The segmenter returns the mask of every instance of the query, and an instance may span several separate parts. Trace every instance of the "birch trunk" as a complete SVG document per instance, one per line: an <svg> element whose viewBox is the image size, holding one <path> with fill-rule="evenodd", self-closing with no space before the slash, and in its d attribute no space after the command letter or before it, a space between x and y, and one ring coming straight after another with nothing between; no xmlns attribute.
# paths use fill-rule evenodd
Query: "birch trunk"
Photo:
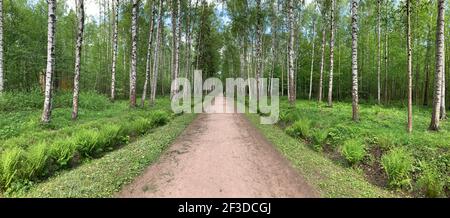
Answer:
<svg viewBox="0 0 450 218"><path fill-rule="evenodd" d="M294 29L294 20L293 9L294 3L293 5L293 0L289 0L288 11L288 21L289 31L290 37L289 35L288 55L289 61L288 68L289 66L288 73L289 73L288 86L289 100L290 104L294 104L296 99L295 93L294 70L294 59L295 55L294 50L294 36L295 38Z"/></svg>
<svg viewBox="0 0 450 218"><path fill-rule="evenodd" d="M47 56L47 61L45 81L45 93L43 113L41 119L42 123L49 123L51 118L52 104L52 76L54 71L55 49L56 39L55 41L56 19L56 0L48 0L48 33Z"/></svg>
<svg viewBox="0 0 450 218"><path fill-rule="evenodd" d="M3 62L4 64L3 57L3 19L3 0L0 0L0 95L4 90L4 71Z"/></svg>
<svg viewBox="0 0 450 218"><path fill-rule="evenodd" d="M335 0L332 0L331 3L331 30L330 49L330 68L329 79L328 102L328 106L331 107L333 106L333 88L334 60L334 48L335 38L334 34L335 22L334 18L335 4Z"/></svg>
<svg viewBox="0 0 450 218"><path fill-rule="evenodd" d="M174 0L174 3L172 9L172 34L173 46L172 50L173 54L172 63L172 79L174 82L178 78L179 66L179 33L178 31L180 23L179 20L179 14L180 4L179 0ZM171 98L176 94L178 85L174 84L171 88L171 92L170 96Z"/></svg>
<svg viewBox="0 0 450 218"><path fill-rule="evenodd" d="M81 56L83 40L84 26L85 15L84 8L84 0L77 0L77 9L78 27L77 38L75 56L75 67L74 78L73 99L73 104L72 119L75 120L78 118L78 113L79 91L80 72L81 64Z"/></svg>
<svg viewBox="0 0 450 218"><path fill-rule="evenodd" d="M262 33L263 25L261 7L261 0L256 0L257 15L256 32L256 83L256 98L257 102L259 101L260 89L260 79L262 71Z"/></svg>
<svg viewBox="0 0 450 218"><path fill-rule="evenodd" d="M445 0L438 0L438 12L436 32L436 60L435 65L436 63L435 70L435 87L433 105L432 116L430 125L429 129L433 131L438 131L440 127L440 115L442 95L442 86L444 54L444 41L445 19L444 21L445 15Z"/></svg>
<svg viewBox="0 0 450 218"><path fill-rule="evenodd" d="M407 130L410 134L411 133L413 128L412 125L412 68L411 39L411 22L410 15L411 13L410 0L407 0L406 5L407 3L407 57L408 67L407 65L408 75L408 121Z"/></svg>
<svg viewBox="0 0 450 218"><path fill-rule="evenodd" d="M146 70L145 79L142 96L141 99L141 107L144 107L147 93L148 85L150 79L151 69L151 55L153 42L154 24L154 17L156 14L156 12L153 7L153 0L150 7L150 8L152 16L151 15L150 24L150 29L149 34L147 51L146 60Z"/></svg>
<svg viewBox="0 0 450 218"><path fill-rule="evenodd" d="M153 77L151 83L151 97L150 99L151 105L154 105L156 97L157 86L158 74L158 61L159 63L158 54L161 42L162 34L163 22L162 18L163 14L163 0L159 0L158 19L158 28L156 38L157 39L154 52L153 74Z"/></svg>
<svg viewBox="0 0 450 218"><path fill-rule="evenodd" d="M322 40L321 57L320 74L319 82L318 101L321 102L322 102L323 94L323 81L324 63L325 50L326 38L326 28L324 27L322 27Z"/></svg>
<svg viewBox="0 0 450 218"><path fill-rule="evenodd" d="M378 50L378 54L377 73L377 96L378 104L381 104L381 0L377 0L377 12L378 16L377 21L377 30L378 46L377 44Z"/></svg>
<svg viewBox="0 0 450 218"><path fill-rule="evenodd" d="M136 85L137 63L137 49L138 27L138 22L139 4L139 0L133 0L132 3L132 23L131 30L132 38L131 40L132 44L131 61L130 82L130 107L136 107Z"/></svg>
<svg viewBox="0 0 450 218"><path fill-rule="evenodd" d="M351 12L352 16L351 18L352 22L352 117L354 121L359 121L359 107L358 84L358 33L359 29L358 24L358 6L359 0L352 0Z"/></svg>
<svg viewBox="0 0 450 218"><path fill-rule="evenodd" d="M114 19L113 48L113 56L111 74L111 101L115 101L115 94L116 72L117 65L118 47L118 29L119 9L119 0L114 0Z"/></svg>
<svg viewBox="0 0 450 218"><path fill-rule="evenodd" d="M444 62L443 60L442 75L442 84L441 97L441 101L440 118L441 120L445 120L446 118L446 83L445 66L445 61ZM445 60L445 44L444 46L444 60Z"/></svg>
<svg viewBox="0 0 450 218"><path fill-rule="evenodd" d="M272 42L271 43L272 49L271 47L272 61L272 68L270 72L269 81L268 92L270 96L272 93L272 89L273 85L271 79L273 78L276 68L276 64L277 54L276 50L277 44L277 3L275 0L272 4L272 14L273 12L271 23Z"/></svg>
<svg viewBox="0 0 450 218"><path fill-rule="evenodd" d="M310 101L312 97L313 79L314 64L315 48L315 41L316 23L314 19L313 24L313 30L312 34L313 34L311 39L312 43L312 50L311 61L311 65L309 89L309 99Z"/></svg>

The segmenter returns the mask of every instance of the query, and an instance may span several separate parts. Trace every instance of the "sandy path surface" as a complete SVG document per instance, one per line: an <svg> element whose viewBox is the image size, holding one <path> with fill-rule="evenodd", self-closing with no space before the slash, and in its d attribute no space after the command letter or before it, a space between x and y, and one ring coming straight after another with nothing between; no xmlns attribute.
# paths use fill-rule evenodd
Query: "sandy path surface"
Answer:
<svg viewBox="0 0 450 218"><path fill-rule="evenodd" d="M317 197L317 193L311 188L290 164L252 125L242 114L230 113L232 114L200 114L196 119L174 143L168 149L158 162L152 165L139 177L120 192L116 197L200 197L250 197ZM223 98L216 98L213 110L229 106Z"/></svg>

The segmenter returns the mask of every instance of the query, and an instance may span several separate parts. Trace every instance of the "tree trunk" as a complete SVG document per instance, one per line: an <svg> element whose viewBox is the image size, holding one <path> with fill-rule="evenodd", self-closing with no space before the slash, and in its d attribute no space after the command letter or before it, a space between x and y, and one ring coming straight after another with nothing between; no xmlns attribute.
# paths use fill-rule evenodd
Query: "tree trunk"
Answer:
<svg viewBox="0 0 450 218"><path fill-rule="evenodd" d="M328 106L331 107L333 106L333 79L334 61L334 44L335 40L334 36L335 20L334 16L335 6L335 0L331 0L331 30L330 49L330 68L329 81L328 102Z"/></svg>
<svg viewBox="0 0 450 218"><path fill-rule="evenodd" d="M114 0L114 19L113 48L113 56L111 74L111 101L115 100L115 92L116 74L117 63L118 49L118 36L119 8L119 0Z"/></svg>
<svg viewBox="0 0 450 218"><path fill-rule="evenodd" d="M56 26L56 0L48 0L48 33L47 56L47 64L46 68L45 87L45 95L43 113L41 119L42 123L49 123L51 118L52 104L52 76L54 71L55 51L55 46L56 42L55 38Z"/></svg>
<svg viewBox="0 0 450 218"><path fill-rule="evenodd" d="M81 63L81 56L83 40L84 26L85 15L84 10L84 0L77 0L77 9L78 27L77 40L76 44L75 59L74 85L73 92L73 104L72 119L75 120L78 118L78 112L79 90L80 71Z"/></svg>
<svg viewBox="0 0 450 218"><path fill-rule="evenodd" d="M138 28L138 22L139 4L139 0L133 0L132 4L132 24L131 28L132 40L131 64L130 81L130 107L136 107L136 86L137 64L137 50Z"/></svg>
<svg viewBox="0 0 450 218"><path fill-rule="evenodd" d="M311 65L309 89L309 99L310 101L312 97L313 79L314 64L315 48L315 41L316 23L314 18L313 22L313 26L312 39L311 37L312 44Z"/></svg>
<svg viewBox="0 0 450 218"><path fill-rule="evenodd" d="M156 38L157 39L154 52L153 74L153 78L151 82L151 97L150 102L151 100L151 105L154 105L156 97L158 74L158 63L159 59L158 58L158 54L161 42L162 35L163 21L162 16L163 18L163 0L159 0L158 19L158 28Z"/></svg>
<svg viewBox="0 0 450 218"><path fill-rule="evenodd" d="M141 107L144 107L147 93L148 85L150 79L151 69L151 56L153 40L154 24L154 18L156 14L156 10L154 10L153 5L153 0L150 7L150 8L152 16L151 15L150 22L150 29L149 34L147 51L146 62L146 70L145 79L142 96L141 99Z"/></svg>
<svg viewBox="0 0 450 218"><path fill-rule="evenodd" d="M413 87L412 80L412 68L411 39L411 21L410 17L411 11L410 4L410 0L407 0L406 5L407 3L407 58L408 66L407 64L408 82L408 121L407 130L410 134L411 133L413 129L412 124L412 85Z"/></svg>
<svg viewBox="0 0 450 218"><path fill-rule="evenodd" d="M442 84L441 97L441 101L440 118L441 120L445 120L446 118L446 83L445 66L445 44L444 47L444 58L442 70Z"/></svg>
<svg viewBox="0 0 450 218"><path fill-rule="evenodd" d="M273 13L271 22L272 44L271 42L272 49L271 47L272 57L272 68L270 72L269 84L271 84L268 86L269 90L269 95L273 94L272 93L272 89L273 85L271 80L273 77L275 73L277 61L277 51L276 53L277 45L277 2L275 1L273 2L272 3L272 13Z"/></svg>
<svg viewBox="0 0 450 218"><path fill-rule="evenodd" d="M377 96L378 104L381 104L381 0L377 0L377 12L378 16L377 25L378 46L378 55L377 74Z"/></svg>
<svg viewBox="0 0 450 218"><path fill-rule="evenodd" d="M172 80L175 82L178 77L179 69L179 33L178 29L180 28L179 12L180 7L181 8L179 0L175 0L173 1L172 10L172 37L173 45L172 49L173 54L172 63ZM176 84L172 86L171 87L171 95L170 93L171 98L176 94L178 85Z"/></svg>
<svg viewBox="0 0 450 218"><path fill-rule="evenodd" d="M352 0L351 4L351 10L352 18L351 16L352 24L352 119L355 121L359 121L359 110L358 83L358 1L360 0Z"/></svg>
<svg viewBox="0 0 450 218"><path fill-rule="evenodd" d="M388 34L389 30L387 21L386 20L385 38L385 45L384 58L385 70L384 87L384 99L386 105L388 102L388 47L389 43L388 38ZM387 14L387 11L386 12Z"/></svg>
<svg viewBox="0 0 450 218"><path fill-rule="evenodd" d="M263 26L261 6L261 0L256 0L257 19L256 24L256 97L257 103L259 100L259 96L261 91L260 88L260 79L262 71L262 36Z"/></svg>
<svg viewBox="0 0 450 218"><path fill-rule="evenodd" d="M3 62L4 64L3 57L3 19L3 0L0 0L0 95L4 90L4 69Z"/></svg>
<svg viewBox="0 0 450 218"><path fill-rule="evenodd" d="M425 76L424 87L423 104L424 106L428 106L428 101L429 83L430 77L429 79L430 69L431 43L431 31L432 33L431 26L431 16L430 19L428 27L428 31L427 44L425 62Z"/></svg>
<svg viewBox="0 0 450 218"><path fill-rule="evenodd" d="M433 131L438 131L440 127L440 115L442 95L442 81L443 75L442 77L443 72L444 52L444 43L445 17L445 0L438 0L438 12L436 32L436 46L435 81L435 87L433 105L432 116L430 125L429 129Z"/></svg>
<svg viewBox="0 0 450 218"><path fill-rule="evenodd" d="M321 57L320 74L319 82L318 101L321 102L322 102L323 94L323 82L324 64L325 49L326 39L326 31L325 24L324 22L324 27L322 27L322 40Z"/></svg>
<svg viewBox="0 0 450 218"><path fill-rule="evenodd" d="M288 54L289 62L288 67L289 67L288 71L289 75L288 84L289 101L292 106L295 102L296 98L295 91L295 86L294 77L295 79L294 70L294 59L295 55L294 50L294 23L293 6L294 8L293 0L289 0L288 4L288 20L289 32L290 36L289 37Z"/></svg>

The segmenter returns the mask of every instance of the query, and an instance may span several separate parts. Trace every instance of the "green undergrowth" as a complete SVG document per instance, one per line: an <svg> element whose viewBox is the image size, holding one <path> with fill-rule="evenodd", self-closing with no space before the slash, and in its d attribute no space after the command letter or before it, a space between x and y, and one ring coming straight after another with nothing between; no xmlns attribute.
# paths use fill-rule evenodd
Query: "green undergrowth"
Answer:
<svg viewBox="0 0 450 218"><path fill-rule="evenodd" d="M130 109L126 102L111 103L107 98L95 93L86 93L81 95L80 100L84 100L93 104L98 101L101 106L80 108L79 120L71 121L71 108L67 106L70 95L54 100L62 106L55 108L52 114L52 122L46 126L39 123L40 110L30 110L32 105L21 110L17 107L14 112L5 110L0 111L1 124L0 141L0 191L7 193L16 192L28 188L31 184L38 183L60 171L73 168L95 159L128 143L138 137L149 132L153 129L164 125L174 118L170 111L170 100L159 99L154 107Z"/></svg>
<svg viewBox="0 0 450 218"><path fill-rule="evenodd" d="M282 129L275 125L266 125L260 124L259 116L255 114L246 114L249 119L266 137L293 165L299 171L309 184L313 186L319 193L323 197L355 197L359 198L364 197L398 197L398 195L390 191L384 190L367 182L362 174L350 168L346 168L335 164L329 159L312 149L305 143L287 135Z"/></svg>
<svg viewBox="0 0 450 218"><path fill-rule="evenodd" d="M101 158L89 160L89 162L74 169L61 171L44 182L29 185L26 189L22 189L15 192L7 193L6 197L52 197L75 198L100 197L113 197L115 193L119 192L123 186L129 183L140 174L152 163L157 160L170 143L184 130L195 117L195 114L184 114L173 118L167 125L154 129L151 132L126 146L108 153Z"/></svg>
<svg viewBox="0 0 450 218"><path fill-rule="evenodd" d="M352 109L349 103L335 103L333 109L314 102L298 100L295 106L290 106L286 100L282 100L280 108L280 121L278 126L291 136L301 141L320 154L327 157L340 166L354 169L363 173L367 180L374 184L386 189L400 191L412 196L443 197L449 197L450 177L450 126L447 121L444 121L440 132L431 132L427 130L430 120L430 110L425 108L414 108L414 131L411 135L406 132L406 109L400 108L386 108L381 106L365 105L360 106L361 121L356 123L351 120Z"/></svg>

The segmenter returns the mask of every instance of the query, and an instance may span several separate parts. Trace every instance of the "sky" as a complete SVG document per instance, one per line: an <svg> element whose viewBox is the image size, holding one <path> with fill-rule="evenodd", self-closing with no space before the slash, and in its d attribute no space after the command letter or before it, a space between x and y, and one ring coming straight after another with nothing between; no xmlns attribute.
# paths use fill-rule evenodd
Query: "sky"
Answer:
<svg viewBox="0 0 450 218"><path fill-rule="evenodd" d="M98 0L85 0L85 12L87 16L94 17L98 17L99 15L99 7ZM75 0L71 0L73 1L67 1L68 7L74 9L75 7ZM310 4L313 0L305 0L306 5ZM210 1L214 1L212 0L207 0Z"/></svg>

